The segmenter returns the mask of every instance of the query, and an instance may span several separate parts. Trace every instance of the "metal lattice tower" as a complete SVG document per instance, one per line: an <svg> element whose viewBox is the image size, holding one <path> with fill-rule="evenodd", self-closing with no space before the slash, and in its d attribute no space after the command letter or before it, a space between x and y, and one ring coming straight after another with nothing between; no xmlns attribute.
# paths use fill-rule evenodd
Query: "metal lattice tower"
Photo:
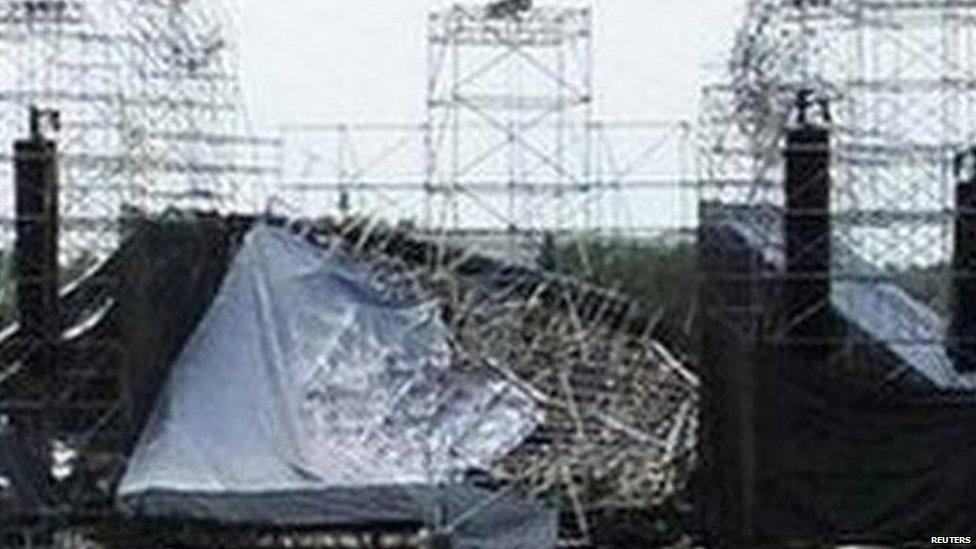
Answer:
<svg viewBox="0 0 976 549"><path fill-rule="evenodd" d="M836 156L833 166L835 237L876 266L944 263L950 254L954 180L952 165L955 154L970 146L976 134L976 5L968 3L829 0L791 3L760 1L751 3L746 22L738 36L728 82L705 89L703 116L702 175L706 182L706 197L779 204L780 140L797 89L809 88L831 100ZM856 267L848 263L834 266L848 272Z"/></svg>
<svg viewBox="0 0 976 549"><path fill-rule="evenodd" d="M240 210L253 199L252 184L274 169L262 167L250 154L263 141L243 136L244 116L237 75L237 55L230 15L219 2L196 0L92 0L84 1L6 0L0 3L0 140L4 143L0 158L0 245L5 283L0 299L6 344L24 347L26 359L5 359L0 368L0 421L21 433L31 433L30 455L36 462L51 466L57 485L84 485L84 490L65 490L52 497L49 523L67 520L67 516L92 516L110 510L111 486L126 461L120 450L133 434L119 365L127 359L119 349L125 336L111 330L85 331L103 321L115 304L105 305L105 294L128 283L106 266L135 220L171 209ZM28 271L13 252L15 229L25 220L15 216L13 143L31 135L28 113L34 108L59 115L57 132L43 132L56 143L60 193L59 225L60 279L53 282L54 292L95 316L77 326L55 311L54 328L41 335L24 329L23 309L19 325L13 322L14 288L7 270ZM58 368L39 368L31 348L57 348ZM146 273L125 273L145 284L163 277L149 267ZM63 351L80 335L85 339L86 351ZM79 286L98 289L77 295Z"/></svg>
<svg viewBox="0 0 976 549"><path fill-rule="evenodd" d="M288 211L314 216L326 214L380 218L466 239L471 244L517 256L533 255L544 232L571 237L578 235L648 237L693 224L695 184L690 156L691 126L681 121L609 120L596 118L593 21L595 12L591 7L539 6L512 16L494 16L487 2L483 5L457 5L430 13L427 20L427 116L425 121L382 123L343 121L283 126L279 196Z"/></svg>
<svg viewBox="0 0 976 549"><path fill-rule="evenodd" d="M843 0L814 0L794 2L753 1L737 38L725 82L705 88L699 150L703 200L749 209L754 223L766 224L767 250L782 246L781 228L773 218L786 206L783 191L783 151L786 128L791 127L796 93L805 89L829 102L830 150L830 239L833 251L829 276L834 282L833 307L858 322L878 328L875 337L906 352L944 357L943 321L948 315L956 207L954 161L959 153L972 147L976 129L976 4L969 2L919 2ZM752 307L773 310L766 295L753 295ZM897 303L902 313L880 313L886 319L871 315ZM919 314L933 321L920 323Z"/></svg>
<svg viewBox="0 0 976 549"><path fill-rule="evenodd" d="M445 11L431 14L429 21L428 142L428 168L429 190L443 207L435 207L431 215L442 216L443 224L456 228L499 221L514 230L551 229L584 226L586 213L599 190L591 188L590 133L593 99L592 54L592 15L590 9L541 7L517 16L494 17L485 7L456 5Z"/></svg>
<svg viewBox="0 0 976 549"><path fill-rule="evenodd" d="M64 2L9 0L0 5L0 115L2 140L7 143L26 134L26 113L31 105L60 111L63 124L59 135L64 233L62 249L69 253L105 253L117 239L117 222L125 206L155 212L168 206L227 207L241 203L241 188L262 171L237 159L252 142L240 137L243 123L234 38L228 12L215 2L105 0ZM0 216L11 217L10 157L6 152L0 170Z"/></svg>

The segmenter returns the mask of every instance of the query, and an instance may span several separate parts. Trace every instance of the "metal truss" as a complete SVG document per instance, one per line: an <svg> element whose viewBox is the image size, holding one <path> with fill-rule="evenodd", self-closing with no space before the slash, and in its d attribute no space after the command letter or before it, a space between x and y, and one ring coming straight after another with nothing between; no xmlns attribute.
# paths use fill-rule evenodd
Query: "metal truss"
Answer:
<svg viewBox="0 0 976 549"><path fill-rule="evenodd" d="M63 123L59 134L63 214L67 225L62 250L107 253L118 239L102 233L116 233L123 205L152 212L169 207L231 208L252 200L252 186L273 176L274 163L248 160L254 149L266 146L240 138L246 134L238 73L236 43L230 13L219 2L103 0L88 2L33 2L6 0L0 6L0 136L5 144L26 134L26 112L31 105L60 110ZM9 152L0 150L0 216L10 218L11 204ZM70 230L74 219L104 218L106 228L95 233Z"/></svg>
<svg viewBox="0 0 976 549"><path fill-rule="evenodd" d="M921 292L909 285L946 289L950 278L956 208L954 158L973 145L976 132L976 4L966 1L940 2L885 0L780 1L756 0L750 3L744 24L737 35L728 73L703 91L696 145L702 201L737 205L771 213L783 207L783 134L790 125L796 92L805 88L829 100L832 135L831 192L832 241L835 251L830 277L836 281L869 281L903 288L922 305L947 316L946 290ZM926 346L945 343L907 332L903 337L885 343ZM770 304L769 296L756 294L749 299L757 319ZM730 313L729 324L742 323Z"/></svg>
<svg viewBox="0 0 976 549"><path fill-rule="evenodd" d="M590 144L587 161L592 172L587 178L571 182L561 178L540 175L512 180L500 173L479 173L474 166L461 184L429 179L426 162L431 131L425 124L313 124L281 128L281 178L276 189L286 208L305 215L333 214L381 217L395 223L402 222L430 231L447 230L453 233L508 233L520 235L581 232L594 234L647 235L692 226L695 218L694 205L697 188L692 161L692 129L687 123L656 121L593 121L580 130ZM492 128L483 124L460 128L472 134L491 133Z"/></svg>
<svg viewBox="0 0 976 549"><path fill-rule="evenodd" d="M694 224L695 186L690 125L680 121L598 120L594 115L592 10L585 8L537 7L517 19L490 17L481 6L456 5L430 14L428 24L427 118L424 122L399 124L313 124L283 128L279 195L287 205L308 216L331 213L378 216L433 231L488 235L532 241L547 233L569 233L647 235Z"/></svg>
<svg viewBox="0 0 976 549"><path fill-rule="evenodd" d="M793 95L804 86L831 98L835 131L835 212L845 219L835 236L884 263L937 263L949 257L950 219L942 213L952 210L953 156L971 144L976 135L976 8L968 2L847 1L786 3L759 1L751 3L748 19L738 37L728 82L705 89L700 149L704 180L774 179L779 170L779 142ZM896 227L915 235L890 247L879 242ZM765 191L754 187L747 191L757 200ZM904 224L908 218L915 218L911 229ZM777 203L775 195L761 198ZM879 224L888 228L874 232Z"/></svg>
<svg viewBox="0 0 976 549"><path fill-rule="evenodd" d="M508 226L530 225L558 228L573 224L574 210L568 203L569 190L592 181L588 150L592 147L587 130L593 114L593 51L592 12L587 9L561 8L535 8L519 18L493 18L480 6L456 6L430 15L428 29L428 156L426 169L428 183L443 190L438 199L439 225L458 229L471 218L471 205ZM468 186L486 181L511 186L507 201L489 200ZM539 208L530 192L534 185L544 184L552 188L549 208Z"/></svg>
<svg viewBox="0 0 976 549"><path fill-rule="evenodd" d="M91 518L111 510L111 484L126 463L118 440L133 436L125 420L122 375L114 365L121 352L117 333L100 329L86 335L87 346L52 373L31 371L23 358L45 343L19 334L10 311L15 298L9 283L14 231L13 142L28 135L28 111L34 106L60 113L59 131L48 136L57 142L60 186L60 251L62 300L99 322L110 307L104 306L105 290L120 285L118 274L107 275L106 264L134 226L132 219L173 209L244 210L261 196L260 183L277 178L276 163L277 141L247 136L238 75L236 41L230 12L219 2L196 0L96 0L84 1L4 0L0 2L0 190L0 245L5 283L0 294L5 307L0 322L6 328L1 339L6 350L17 338L17 351L0 356L0 423L9 422L32 434L40 462L53 461L62 471L55 497L38 521L41 532L69 526L70 520ZM60 344L68 345L77 333L67 329ZM46 382L25 385L23 380L40 378ZM96 292L77 291L82 283Z"/></svg>

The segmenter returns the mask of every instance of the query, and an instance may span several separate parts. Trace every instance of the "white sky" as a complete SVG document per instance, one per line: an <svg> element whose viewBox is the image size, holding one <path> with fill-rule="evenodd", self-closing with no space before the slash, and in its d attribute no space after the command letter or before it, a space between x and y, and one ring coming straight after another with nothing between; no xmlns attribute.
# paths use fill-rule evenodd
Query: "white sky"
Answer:
<svg viewBox="0 0 976 549"><path fill-rule="evenodd" d="M425 12L445 2L418 0L236 0L241 35L245 89L252 121L258 131L291 122L352 122L419 121L423 119L426 67ZM708 78L707 66L724 62L734 29L740 24L743 0L597 0L595 67L598 113L605 118L662 119L693 119L698 89Z"/></svg>

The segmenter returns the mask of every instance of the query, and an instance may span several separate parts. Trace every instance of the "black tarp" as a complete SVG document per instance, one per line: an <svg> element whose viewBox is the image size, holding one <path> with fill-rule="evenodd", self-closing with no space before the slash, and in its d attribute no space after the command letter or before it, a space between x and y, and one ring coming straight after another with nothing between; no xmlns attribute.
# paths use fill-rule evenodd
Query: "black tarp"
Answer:
<svg viewBox="0 0 976 549"><path fill-rule="evenodd" d="M781 545L792 542L928 543L931 536L971 535L976 522L972 493L976 486L976 396L967 377L953 377L943 342L944 322L889 283L867 277L834 285L828 337L814 344L766 337L777 304L782 236L776 225L760 220L777 212L738 207L704 208L699 244L704 278L703 400L702 489L705 534L715 546Z"/></svg>
<svg viewBox="0 0 976 549"><path fill-rule="evenodd" d="M49 481L42 465L30 457L26 443L10 426L5 426L0 419L0 528L20 520L24 520L41 515L50 501L47 491Z"/></svg>
<svg viewBox="0 0 976 549"><path fill-rule="evenodd" d="M976 485L976 403L971 395L958 396L889 391L872 384L861 384L842 374L830 375L822 362L812 362L800 351L788 347L766 349L760 356L756 378L755 518L757 539L773 541L791 539L885 543L925 542L933 535L968 535L976 524L976 507L971 499Z"/></svg>
<svg viewBox="0 0 976 549"><path fill-rule="evenodd" d="M34 469L45 471L53 466L50 449L54 439L81 444L73 478L67 479L71 491L85 492L85 506L67 500L66 488L47 481L21 484L16 504L0 505L0 519L9 520L15 512L26 520L43 516L32 493L38 493L45 504L63 515L83 515L106 510L111 503L111 486L118 480L117 461L129 453L148 415L151 404L173 360L211 302L226 269L227 259L235 246L233 224L214 216L190 214L129 221L127 235L114 253L60 290L59 322L62 333L56 366L45 368L28 365L24 359L36 342L16 324L7 327L0 338L0 394L0 415L19 436L2 450L9 454L12 443L19 463L31 463Z"/></svg>
<svg viewBox="0 0 976 549"><path fill-rule="evenodd" d="M121 261L123 265L116 280L116 306L108 321L114 326L121 349L119 369L125 391L129 419L134 429L129 444L133 443L147 420L156 397L174 361L214 299L238 244L241 229L235 221L216 217L191 215L184 218L136 221L131 249Z"/></svg>

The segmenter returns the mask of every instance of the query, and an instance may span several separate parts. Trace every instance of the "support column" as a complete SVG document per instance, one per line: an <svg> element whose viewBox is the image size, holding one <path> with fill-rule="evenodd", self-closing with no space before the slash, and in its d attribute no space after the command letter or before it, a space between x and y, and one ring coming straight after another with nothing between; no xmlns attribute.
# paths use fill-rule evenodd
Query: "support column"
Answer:
<svg viewBox="0 0 976 549"><path fill-rule="evenodd" d="M786 335L798 343L819 345L828 333L831 287L830 161L830 132L826 127L810 122L806 113L810 105L807 95L801 92L797 102L798 125L788 131L785 152L785 181L786 209L785 213L786 275L783 309ZM826 104L822 104L824 121L829 121Z"/></svg>
<svg viewBox="0 0 976 549"><path fill-rule="evenodd" d="M32 107L30 114L31 137L14 142L14 165L16 221L16 233L14 267L16 279L17 311L22 332L36 350L29 358L30 366L50 371L55 361L60 333L58 300L59 270L58 258L59 226L57 147L55 143L41 135L42 118L49 117L56 128L58 113L46 112Z"/></svg>
<svg viewBox="0 0 976 549"><path fill-rule="evenodd" d="M956 370L961 373L976 373L976 146L957 157L955 171L957 181L955 197L956 203L954 251L952 263L952 284L950 338L950 353Z"/></svg>

